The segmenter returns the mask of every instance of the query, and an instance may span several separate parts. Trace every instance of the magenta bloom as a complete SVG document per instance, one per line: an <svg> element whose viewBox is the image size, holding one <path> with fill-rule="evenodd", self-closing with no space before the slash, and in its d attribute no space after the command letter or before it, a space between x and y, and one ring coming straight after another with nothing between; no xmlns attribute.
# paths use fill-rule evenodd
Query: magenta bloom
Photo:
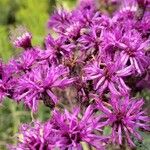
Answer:
<svg viewBox="0 0 150 150"><path fill-rule="evenodd" d="M104 113L103 116L104 117L106 121L102 124L104 126L109 125L112 127L111 140L114 144L115 143L122 145L123 138L124 139L125 139L130 146L132 147L136 146L135 145L132 140L132 136L138 139L138 140L142 140L142 138L140 134L139 135L138 130L142 128L142 129L150 131L150 124L149 126L150 119L142 109L142 107L144 103L144 101L142 100L129 99L129 97L127 97L122 99L120 98L112 98L110 104L110 108L107 107L100 103L98 105L99 110L103 112Z"/></svg>
<svg viewBox="0 0 150 150"><path fill-rule="evenodd" d="M20 55L21 56L17 58L19 59L13 59L11 62L11 63L16 69L15 73L23 72L26 73L26 72L31 70L32 66L33 66L38 62L36 62L38 58L38 55L39 51L37 50L28 50L30 51L25 51Z"/></svg>
<svg viewBox="0 0 150 150"><path fill-rule="evenodd" d="M18 101L23 100L25 105L26 105L34 111L37 111L37 106L38 100L42 99L45 103L45 101L49 101L49 103L55 104L58 102L58 98L57 97L53 92L53 88L63 88L73 83L74 79L71 78L70 80L67 76L67 75L69 72L68 68L65 68L65 67L61 65L57 66L53 65L50 67L47 65L39 65L39 66L33 69L32 70L32 71L27 73L20 78L16 86L16 94L15 99L20 100ZM48 100L46 99L49 98Z"/></svg>
<svg viewBox="0 0 150 150"><path fill-rule="evenodd" d="M50 18L48 22L48 26L49 28L53 28L56 32L63 32L65 30L66 26L67 26L71 23L72 19L72 14L68 12L62 8L60 9L55 11L51 17Z"/></svg>
<svg viewBox="0 0 150 150"><path fill-rule="evenodd" d="M79 5L79 9L83 10L84 9L92 9L96 8L96 4L94 0L78 0Z"/></svg>
<svg viewBox="0 0 150 150"><path fill-rule="evenodd" d="M140 32L142 32L145 37L148 37L150 34L150 16L149 18L150 14L150 11L145 11L144 16L143 14L142 20L138 21L137 23L137 27ZM150 9L150 5L148 5L146 9L149 10Z"/></svg>
<svg viewBox="0 0 150 150"><path fill-rule="evenodd" d="M92 106L88 106L83 116L80 116L80 112L79 109L75 109L73 113L69 113L66 109L64 113L54 110L54 111L50 120L44 123L41 123L37 121L32 124L23 124L20 129L20 131L18 135L18 142L17 146L10 146L10 150L23 150L28 149L37 150L48 150L57 149L64 150L68 149L77 150L83 150L81 142L85 142L89 144L99 150L104 150L104 146L106 141L108 141L108 138L104 137L101 135L102 131L100 127L101 126L99 123L100 117L94 115L93 108Z"/></svg>
<svg viewBox="0 0 150 150"><path fill-rule="evenodd" d="M147 56L146 51L148 48L148 47L150 44L149 40L143 40L141 34L136 30L131 30L124 32L123 31L120 27L116 27L113 31L109 30L108 31L104 31L102 46L102 54L106 57L110 59L114 58L117 53L120 53L120 56L122 64L126 65L130 65L133 67L133 71L137 72L138 74L142 74L145 70L149 64L150 60L150 58Z"/></svg>
<svg viewBox="0 0 150 150"><path fill-rule="evenodd" d="M10 40L11 38L12 43L15 47L22 48L24 48L26 51L26 49L30 49L32 47L31 42L32 37L31 33L27 31L25 27L21 26L18 26L17 28L11 31Z"/></svg>
<svg viewBox="0 0 150 150"><path fill-rule="evenodd" d="M69 57L72 53L75 48L75 45L69 42L67 38L63 37L58 37L60 38L55 39L49 34L45 39L46 50L45 51L41 51L41 53L39 55L39 59L41 60L45 60L50 62L51 63L56 63L56 64L60 62L61 62L61 60L65 57Z"/></svg>
<svg viewBox="0 0 150 150"><path fill-rule="evenodd" d="M106 139L99 134L96 134L97 131L97 133L102 130L99 127L99 117L94 115L92 106L89 106L86 110L82 117L82 118L79 119L79 113L80 113L79 109L75 109L73 113L69 113L66 109L64 113L57 112L59 111L54 111L54 113L52 119L52 123L54 127L53 127L60 136L60 139L58 139L58 142L60 146L60 149L64 150L67 149L71 149L82 150L82 147L81 142L85 142L95 147L95 148L103 150L102 142L106 140Z"/></svg>
<svg viewBox="0 0 150 150"><path fill-rule="evenodd" d="M126 22L127 20L131 20L135 19L136 13L138 10L138 4L136 0L129 0L131 1L127 0L122 0L121 3L119 12L118 10L114 16L118 21L122 22L122 21Z"/></svg>
<svg viewBox="0 0 150 150"><path fill-rule="evenodd" d="M81 30L83 25L81 25L83 24L78 21L77 21L75 22L74 22L68 25L68 27L66 27L66 28L61 34L65 36L65 37L69 39L69 38L74 40L75 42L76 40L77 39L81 36L80 33Z"/></svg>
<svg viewBox="0 0 150 150"><path fill-rule="evenodd" d="M110 30L105 29L102 36L102 48L103 46L102 52L105 53L106 57L108 55L110 55L106 52L109 51L114 55L114 52L111 52L115 49L116 52L119 48L121 50L126 47L124 43L123 44L121 40L122 38L123 32L121 27L117 26L117 28L115 25L115 29L113 28L112 30L108 29Z"/></svg>
<svg viewBox="0 0 150 150"><path fill-rule="evenodd" d="M98 25L94 25L90 28L92 29L88 31L89 30L85 31L85 33L81 36L82 37L78 39L80 40L78 40L80 44L81 50L86 51L90 51L92 54L92 51L98 52L100 50L101 38L101 29L102 31L101 27L97 26Z"/></svg>
<svg viewBox="0 0 150 150"><path fill-rule="evenodd" d="M128 76L132 74L132 66L128 66L128 67L121 65L118 59L115 63L111 62L102 63L95 60L93 62L88 65L84 68L85 74L84 80L92 80L94 85L94 90L98 90L101 94L102 93L108 88L112 94L117 95L128 93L129 89L130 90L128 86L125 83L123 79L123 78Z"/></svg>
<svg viewBox="0 0 150 150"><path fill-rule="evenodd" d="M150 44L149 40L145 41L142 40L140 33L139 33L135 30L130 31L126 32L122 38L122 42L126 45L126 47L121 53L121 61L125 64L129 61L130 63L139 74L142 74L145 70L149 64L150 60L150 59L147 55L146 57L146 49L147 49L149 44Z"/></svg>
<svg viewBox="0 0 150 150"><path fill-rule="evenodd" d="M20 132L18 134L18 142L17 146L9 146L10 150L42 150L50 150L52 149L55 142L52 130L50 125L46 124L47 123L43 124L37 121L32 124L23 124L20 128ZM51 138L51 142L50 140Z"/></svg>
<svg viewBox="0 0 150 150"><path fill-rule="evenodd" d="M133 15L138 9L138 5L137 0L133 0L127 1L129 0L123 0L122 3L120 10L120 13L123 13L124 15L128 15L128 17L132 15L131 14Z"/></svg>
<svg viewBox="0 0 150 150"><path fill-rule="evenodd" d="M14 85L15 82L13 78L12 78L14 71L15 71L17 70L13 68L13 65L12 67L9 65L5 65L0 59L0 101L1 103L6 96L7 96L11 98L12 98L13 93L12 93Z"/></svg>

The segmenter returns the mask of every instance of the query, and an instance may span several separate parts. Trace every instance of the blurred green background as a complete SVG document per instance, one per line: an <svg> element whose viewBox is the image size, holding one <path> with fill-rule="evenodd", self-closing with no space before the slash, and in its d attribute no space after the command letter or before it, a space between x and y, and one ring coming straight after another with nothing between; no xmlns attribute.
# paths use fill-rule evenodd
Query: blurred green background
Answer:
<svg viewBox="0 0 150 150"><path fill-rule="evenodd" d="M74 7L76 3L76 0L0 0L0 57L6 62L14 55L18 54L18 50L13 48L10 42L9 37L9 32L11 28L16 26L19 25L23 25L27 27L32 33L33 37L33 44L36 45L42 45L44 37L48 32L47 25L47 23L49 16L57 6L63 5L66 9L70 9ZM32 119L38 119L42 121L46 120L48 119L50 114L49 109L40 104L40 109L38 113L39 114L34 115L29 111L24 109L22 105L21 104L17 105L14 101L7 99L2 103L4 104L0 104L0 150L5 150L6 148L5 144L9 144L11 143L15 144L16 142L16 134L18 130L18 126L22 123L27 123L32 121ZM144 142L144 146L139 145L138 148L139 150L145 149L143 150L150 149L150 139L148 134L144 134L145 138ZM144 92L143 94L145 98L149 101L149 96L148 92ZM106 128L106 133L109 132Z"/></svg>

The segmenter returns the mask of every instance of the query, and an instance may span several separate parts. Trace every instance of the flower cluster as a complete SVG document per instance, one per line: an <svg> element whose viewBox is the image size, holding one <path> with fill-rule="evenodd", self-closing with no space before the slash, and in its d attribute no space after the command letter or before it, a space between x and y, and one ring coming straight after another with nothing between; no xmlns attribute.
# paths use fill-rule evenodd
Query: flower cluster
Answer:
<svg viewBox="0 0 150 150"><path fill-rule="evenodd" d="M13 147L14 150L32 149L35 150L39 149L44 150L56 149L59 148L63 150L68 149L74 149L78 150L83 148L81 142L89 143L90 144L98 149L104 149L104 147L105 143L103 143L109 139L107 138L102 136L101 133L102 129L99 125L100 116L98 116L94 115L92 106L88 106L83 116L81 116L80 111L80 109L76 108L74 112L70 113L66 110L62 113L56 110L53 113L52 118L48 121L44 123L37 122L33 122L33 126L25 124L21 126L20 132L18 135L18 143L17 147Z"/></svg>
<svg viewBox="0 0 150 150"><path fill-rule="evenodd" d="M150 7L150 0L109 0L105 2L106 8L115 5L117 9L113 12L98 10L97 3L93 0L80 0L77 7L72 11L66 11L64 8L60 8L53 13L48 22L48 27L55 32L55 38L49 33L45 38L44 43L44 47L37 47L32 45L32 34L20 27L15 32L19 32L19 37L12 34L10 38L14 46L18 48L22 48L23 52L16 58L11 59L7 64L0 62L0 102L6 96L17 102L23 102L27 108L34 112L38 112L38 105L39 101L43 101L43 103L51 109L52 113L50 120L45 123L34 122L34 126L27 125L23 125L20 132L21 140L19 139L18 145L12 149L21 150L29 149L38 150L63 149L61 150L82 150L83 142L99 150L105 149L108 144L117 144L118 146L127 145L135 148L134 139L141 141L142 139L139 131L145 130L150 131L150 119L142 108L144 104L144 100L134 97L139 93L146 88L150 88L150 15L149 11ZM104 128L108 126L111 128L110 135L104 136ZM64 111L61 111L62 106L65 106Z"/></svg>

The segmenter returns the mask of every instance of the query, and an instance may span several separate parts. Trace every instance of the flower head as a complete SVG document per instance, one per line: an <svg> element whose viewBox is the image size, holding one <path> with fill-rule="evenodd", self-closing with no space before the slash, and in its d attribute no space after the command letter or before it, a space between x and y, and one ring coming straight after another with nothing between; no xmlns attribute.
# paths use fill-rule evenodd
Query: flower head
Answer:
<svg viewBox="0 0 150 150"><path fill-rule="evenodd" d="M30 149L37 150L35 149L48 150L52 150L55 139L54 141L53 133L51 129L51 126L45 123L46 124L41 123L37 121L30 124L23 124L20 128L20 132L18 134L18 142L17 146L9 146L11 150L21 150ZM51 138L51 142L50 140Z"/></svg>
<svg viewBox="0 0 150 150"><path fill-rule="evenodd" d="M90 52L94 51L98 51L96 52L100 51L101 37L102 28L101 27L96 25L92 25L90 29L85 32L79 39L80 40L78 40L80 44L81 50L92 51Z"/></svg>
<svg viewBox="0 0 150 150"><path fill-rule="evenodd" d="M50 18L48 22L48 26L49 28L53 28L55 31L60 32L60 31L63 32L65 30L66 26L67 26L71 23L72 19L72 14L69 12L68 12L62 8L61 8L57 10L56 10Z"/></svg>
<svg viewBox="0 0 150 150"><path fill-rule="evenodd" d="M139 34L136 30L132 30L127 32L123 35L122 40L122 42L126 45L126 49L125 47L124 49L121 53L121 58L122 56L121 62L123 59L123 63L125 64L129 61L130 63L134 68L137 72L137 73L142 74L145 70L149 64L150 63L150 59L146 54L146 50L148 46L149 44L150 46L150 44L149 40L144 41L141 36L140 33Z"/></svg>
<svg viewBox="0 0 150 150"><path fill-rule="evenodd" d="M96 9L96 5L97 6L94 0L78 0L79 5L78 3L79 7L79 9L83 10L90 9L88 10L92 9ZM97 4L98 4L98 3L97 2Z"/></svg>
<svg viewBox="0 0 150 150"><path fill-rule="evenodd" d="M63 36L58 37L60 38L55 39L50 35L49 35L45 38L45 42L46 48L49 52L50 57L49 58L51 57L51 62L52 64L52 60L56 59L57 60L58 60L63 57L67 57L72 54L73 50L74 50L75 46L73 43L69 42L69 40Z"/></svg>
<svg viewBox="0 0 150 150"><path fill-rule="evenodd" d="M18 82L16 86L16 94L15 99L19 100L23 100L25 105L26 105L34 111L37 111L37 106L38 100L42 99L44 101L49 101L50 106L51 104L55 105L58 101L58 100L57 96L53 93L52 89L55 88L63 88L71 84L71 83L75 80L71 78L70 80L67 76L67 75L69 72L68 68L65 68L65 67L61 65L57 66L53 65L50 67L47 65L39 65L39 66L33 69L29 72L24 75L20 78L19 77Z"/></svg>
<svg viewBox="0 0 150 150"><path fill-rule="evenodd" d="M132 136L140 140L142 139L141 135L137 131L141 128L149 131L150 130L150 126L149 125L150 119L142 109L144 102L141 98L141 100L129 99L129 97L120 98L112 97L109 107L104 105L101 103L98 104L98 107L104 114L103 118L104 117L106 121L102 124L105 126L109 125L112 127L111 138L113 143L117 143L121 145L122 145L123 140L127 140L125 141L132 147L136 146L135 145L132 140Z"/></svg>
<svg viewBox="0 0 150 150"><path fill-rule="evenodd" d="M92 106L89 106L86 110L83 116L80 118L79 114L80 112L78 108L75 109L73 113L69 113L66 109L64 113L57 112L59 111L54 111L54 113L52 119L52 123L57 133L60 134L60 139L58 139L58 143L60 144L60 148L63 149L82 149L81 142L85 142L95 147L101 149L99 148L103 149L103 145L102 144L106 139L100 135L95 133L100 131L98 120L99 122L99 117L97 117L94 115Z"/></svg>
<svg viewBox="0 0 150 150"><path fill-rule="evenodd" d="M11 68L11 66L7 64L8 65L4 64L0 59L0 101L1 103L3 99L7 96L12 98L13 96L12 89L13 91L14 84L15 82L12 76L13 76L14 71L17 71L13 68Z"/></svg>
<svg viewBox="0 0 150 150"><path fill-rule="evenodd" d="M10 33L10 38L14 46L17 47L27 49L32 47L31 42L32 37L31 33L29 33L25 27L19 26L15 29L12 29Z"/></svg>
<svg viewBox="0 0 150 150"><path fill-rule="evenodd" d="M124 94L129 92L130 89L129 88L125 83L123 79L123 78L128 76L132 74L132 66L127 66L129 67L124 66L118 61L120 61L119 59L115 62L107 62L107 60L106 59L106 63L102 63L98 60L95 60L89 64L84 68L85 74L85 80L92 80L94 85L94 90L98 90L98 92L103 93L107 88L111 91L110 92L116 95Z"/></svg>
<svg viewBox="0 0 150 150"><path fill-rule="evenodd" d="M138 5L136 0L129 0L131 1L126 0L122 0L121 6L119 11L116 12L116 16L118 19L118 20L122 19L120 20L125 19L133 19L135 17L136 13L138 10Z"/></svg>
<svg viewBox="0 0 150 150"><path fill-rule="evenodd" d="M52 117L51 119L44 123L40 123L39 121L35 121L31 124L23 124L20 129L20 131L18 135L18 142L17 146L10 146L11 150L14 149L12 150L37 149L44 150L59 149L63 150L68 149L72 149L77 150L82 149L82 142L84 142L98 149L104 150L104 146L108 138L105 137L101 135L102 131L100 127L101 126L99 123L100 117L96 116L94 113L93 108L92 106L88 106L86 110L83 115L83 117L80 113L80 111L77 107L74 111L75 112L69 113L66 109L63 114L62 112L56 110L52 113Z"/></svg>
<svg viewBox="0 0 150 150"><path fill-rule="evenodd" d="M148 5L146 9L149 9L146 11L145 12L143 15L142 20L138 21L136 27L137 25L138 30L142 33L143 33L144 36L147 37L150 35L150 17L149 17L150 15L150 11L148 11L150 8L150 4L149 7Z"/></svg>
<svg viewBox="0 0 150 150"><path fill-rule="evenodd" d="M38 58L38 51L32 50L28 51L24 51L20 56L20 57L17 58L19 59L13 59L12 62L16 68L17 69L15 73L30 71L31 69L34 65L35 63L36 65L36 61Z"/></svg>

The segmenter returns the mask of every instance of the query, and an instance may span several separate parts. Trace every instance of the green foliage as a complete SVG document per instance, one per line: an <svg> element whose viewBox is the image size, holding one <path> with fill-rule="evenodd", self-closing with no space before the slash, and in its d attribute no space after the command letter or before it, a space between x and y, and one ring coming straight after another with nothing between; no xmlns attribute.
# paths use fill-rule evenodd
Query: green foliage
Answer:
<svg viewBox="0 0 150 150"><path fill-rule="evenodd" d="M71 10L74 6L75 8L76 0L57 0L57 7L61 6L60 5L64 7L66 9Z"/></svg>
<svg viewBox="0 0 150 150"><path fill-rule="evenodd" d="M106 126L103 131L105 133L103 134L107 136L108 134L109 136L111 132L111 128L107 126Z"/></svg>
<svg viewBox="0 0 150 150"><path fill-rule="evenodd" d="M2 107L1 105L0 108L0 150L1 150L5 149L5 145L9 143L13 143L15 144L17 140L17 136L16 134L18 131L18 127L19 127L21 123L28 123L35 119L37 119L41 121L43 121L47 120L50 116L50 112L49 108L45 107L42 103L39 107L39 112L36 114L31 114L31 111L27 110L25 110L23 105L21 104L18 105L17 103L12 101L13 100L8 99L4 100Z"/></svg>
<svg viewBox="0 0 150 150"><path fill-rule="evenodd" d="M33 36L33 43L36 44L42 44L44 35L45 35L46 31L46 25L48 18L48 5L47 0L38 1L36 0L20 0L22 1L18 1L19 9L16 14L16 20L17 20L19 24L23 24L24 25L32 32Z"/></svg>
<svg viewBox="0 0 150 150"><path fill-rule="evenodd" d="M140 141L135 140L135 145L136 143L137 150L150 150L150 138L148 137L150 137L148 133L144 132L139 133L142 135L143 139L144 140L140 142Z"/></svg>
<svg viewBox="0 0 150 150"><path fill-rule="evenodd" d="M5 61L9 59L12 54L12 49L9 41L8 34L8 27L3 25L0 25L0 56L4 61L5 59Z"/></svg>
<svg viewBox="0 0 150 150"><path fill-rule="evenodd" d="M15 22L15 11L17 10L18 6L16 2L16 0L0 0L0 14L3 14L1 15L0 16L0 23L1 25L5 25L10 24Z"/></svg>

